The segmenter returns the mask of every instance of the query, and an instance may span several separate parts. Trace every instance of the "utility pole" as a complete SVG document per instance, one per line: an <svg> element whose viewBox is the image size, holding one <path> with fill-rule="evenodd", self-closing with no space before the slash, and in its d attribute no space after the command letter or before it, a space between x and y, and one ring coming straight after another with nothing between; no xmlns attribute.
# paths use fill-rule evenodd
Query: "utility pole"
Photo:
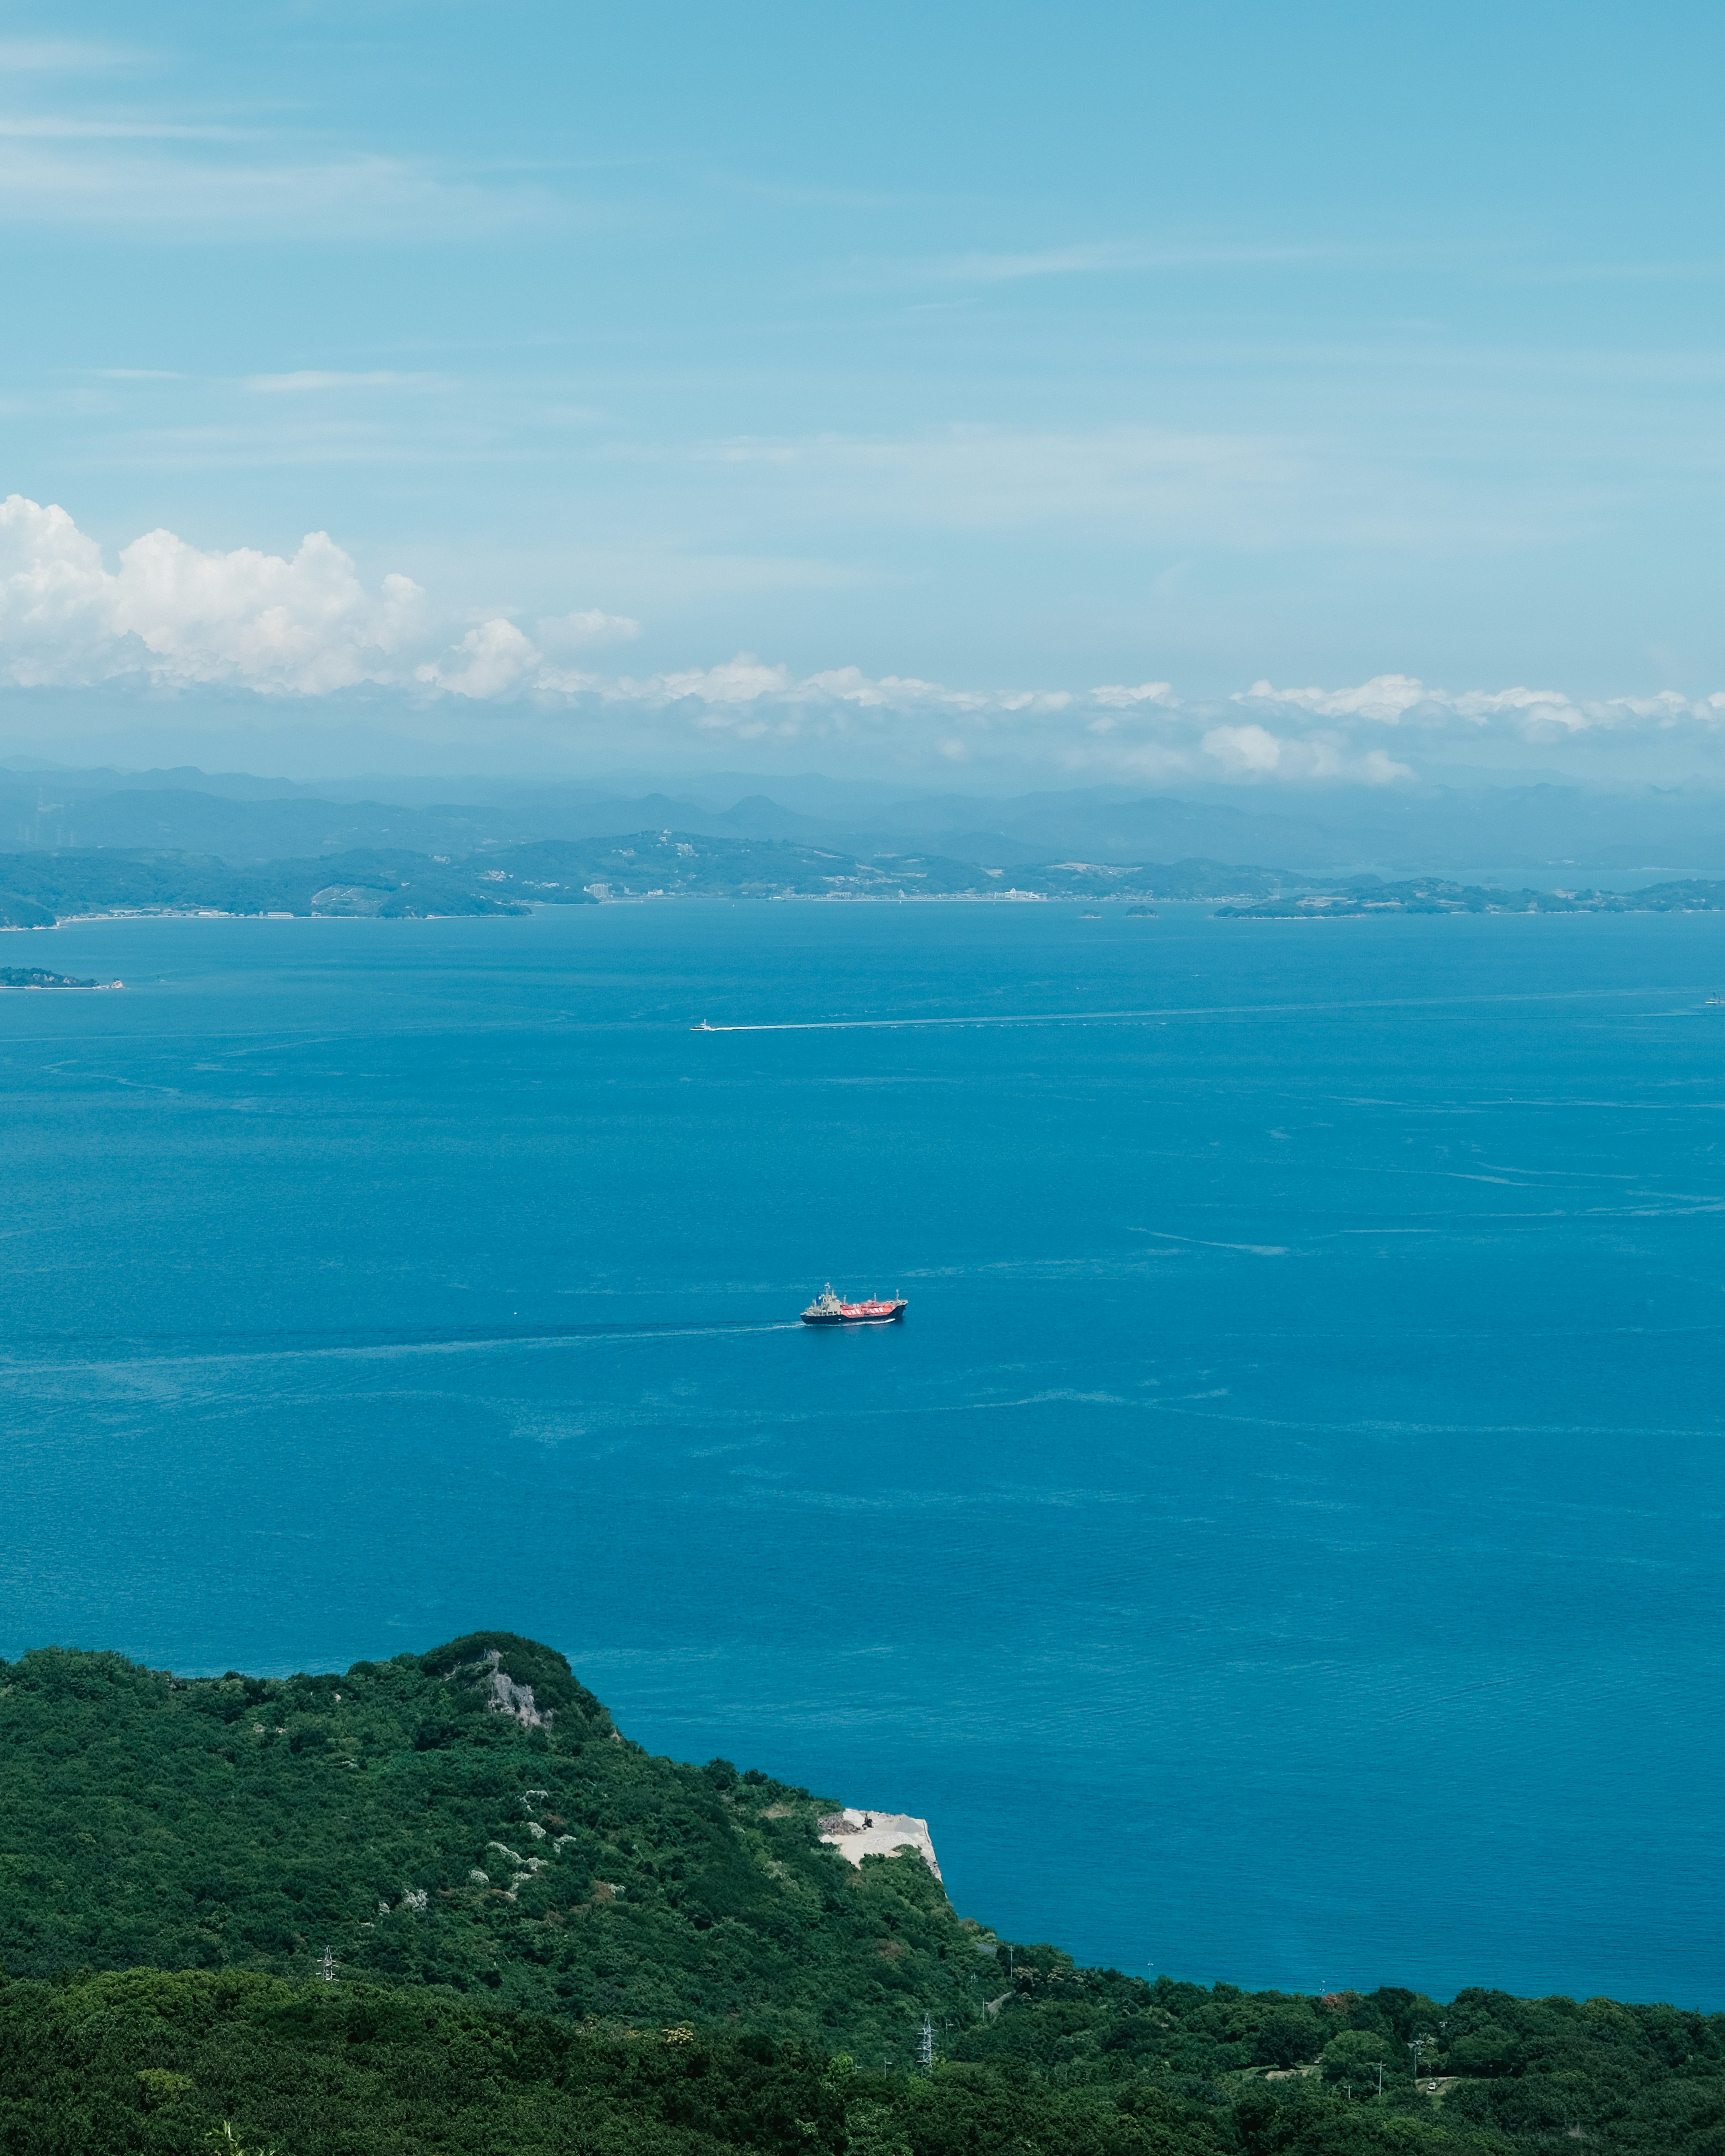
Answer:
<svg viewBox="0 0 1725 2156"><path fill-rule="evenodd" d="M1412 2056L1414 2079L1417 2085L1420 2071L1420 2056L1422 2051L1435 2041L1428 2034L1409 2041L1407 2045Z"/></svg>
<svg viewBox="0 0 1725 2156"><path fill-rule="evenodd" d="M1383 2088L1383 2078L1384 2069L1384 2061L1368 2062L1374 2067L1378 2078L1377 2094L1381 2097Z"/></svg>

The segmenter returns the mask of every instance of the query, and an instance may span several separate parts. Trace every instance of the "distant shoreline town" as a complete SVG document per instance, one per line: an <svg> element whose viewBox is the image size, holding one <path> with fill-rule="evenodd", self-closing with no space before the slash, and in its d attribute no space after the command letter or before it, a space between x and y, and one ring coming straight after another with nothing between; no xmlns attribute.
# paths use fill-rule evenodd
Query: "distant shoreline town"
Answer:
<svg viewBox="0 0 1725 2156"><path fill-rule="evenodd" d="M1390 883L1373 876L1334 878L1198 859L1124 865L1067 859L999 869L934 854L880 852L861 855L783 840L716 837L664 829L588 839L483 846L462 857L374 848L244 865L177 850L110 847L39 850L0 855L0 928L26 930L100 919L151 917L419 919L522 915L543 906L644 902L672 899L999 903L1075 901L1147 914L1154 903L1209 906L1219 918L1271 921L1331 921L1386 915L1725 912L1725 881L1681 878L1635 891L1511 888L1423 877Z"/></svg>

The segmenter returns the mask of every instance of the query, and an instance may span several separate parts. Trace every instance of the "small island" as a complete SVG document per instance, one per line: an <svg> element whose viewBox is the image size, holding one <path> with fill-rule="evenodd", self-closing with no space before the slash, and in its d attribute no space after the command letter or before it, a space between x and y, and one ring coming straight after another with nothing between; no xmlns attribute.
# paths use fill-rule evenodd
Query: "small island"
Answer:
<svg viewBox="0 0 1725 2156"><path fill-rule="evenodd" d="M92 989L123 988L124 984L120 979L105 983L77 978L38 968L0 968L0 988L20 989Z"/></svg>

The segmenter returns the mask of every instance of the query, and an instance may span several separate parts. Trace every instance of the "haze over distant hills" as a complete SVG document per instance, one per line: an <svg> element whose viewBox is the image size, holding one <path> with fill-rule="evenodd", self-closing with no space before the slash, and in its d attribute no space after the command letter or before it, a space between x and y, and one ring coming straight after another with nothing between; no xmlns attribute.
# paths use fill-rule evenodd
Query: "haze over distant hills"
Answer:
<svg viewBox="0 0 1725 2156"><path fill-rule="evenodd" d="M773 778L721 774L645 784L629 774L596 782L445 777L300 782L187 767L151 771L0 767L0 850L153 847L211 855L235 865L374 848L431 854L549 839L571 840L660 829L728 839L772 839L865 855L906 847L976 865L1007 868L1061 856L1112 865L1193 859L1277 866L1301 873L1630 878L1725 872L1725 798L1698 788L1599 790L1544 783L1487 788L1280 789L1272 803L1236 788L1168 795L1112 786L997 798L957 793L925 793L806 774Z"/></svg>

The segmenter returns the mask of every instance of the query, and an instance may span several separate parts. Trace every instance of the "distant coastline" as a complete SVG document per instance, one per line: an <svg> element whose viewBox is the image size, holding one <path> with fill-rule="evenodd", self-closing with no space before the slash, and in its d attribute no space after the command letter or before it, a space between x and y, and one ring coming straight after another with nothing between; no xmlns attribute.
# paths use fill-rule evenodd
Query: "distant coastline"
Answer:
<svg viewBox="0 0 1725 2156"><path fill-rule="evenodd" d="M1337 878L1200 859L1122 865L1070 859L997 868L936 855L883 852L862 855L781 840L719 838L667 830L480 848L462 856L363 850L236 867L211 856L154 850L100 848L0 855L0 928L32 929L98 921L146 918L422 919L522 916L543 907L699 899L819 902L959 902L1002 905L1081 901L1145 916L1151 904L1209 905L1219 919L1327 921L1387 915L1725 912L1725 880L1678 879L1635 890L1510 888L1425 877L1390 883L1373 876Z"/></svg>

